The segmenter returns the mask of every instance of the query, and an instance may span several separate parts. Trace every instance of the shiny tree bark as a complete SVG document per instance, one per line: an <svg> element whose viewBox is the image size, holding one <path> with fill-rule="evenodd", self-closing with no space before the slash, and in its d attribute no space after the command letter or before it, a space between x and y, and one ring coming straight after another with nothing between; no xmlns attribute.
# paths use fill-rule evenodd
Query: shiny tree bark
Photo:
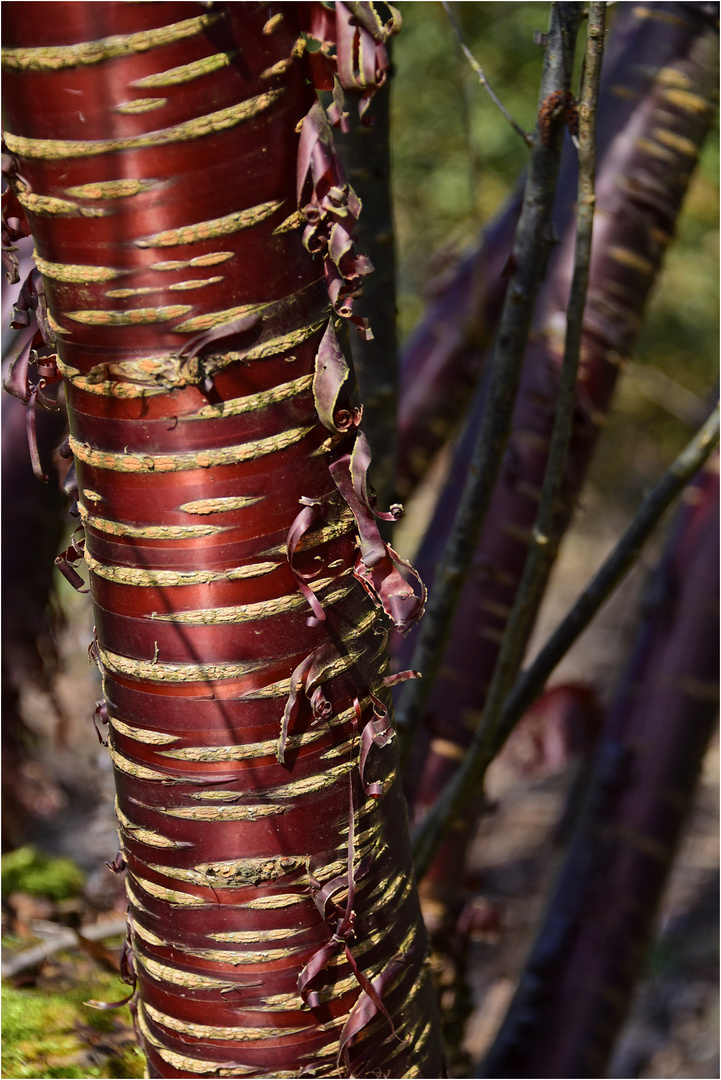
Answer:
<svg viewBox="0 0 721 1080"><path fill-rule="evenodd" d="M421 605L404 569L379 538L363 483L367 457L352 396L354 380L341 344L365 264L353 254L348 233L359 209L341 174L308 77L301 31L309 27L313 6L174 3L29 3L5 7L3 53L5 129L12 187L31 224L42 281L34 288L39 319L64 379L96 626L93 652L101 668L129 902L128 979L133 979L137 1026L151 1076L442 1075L443 1068L432 995L424 968L425 942L410 868L406 830L385 697L387 630L415 618ZM378 26L361 44L372 53L383 33Z"/></svg>

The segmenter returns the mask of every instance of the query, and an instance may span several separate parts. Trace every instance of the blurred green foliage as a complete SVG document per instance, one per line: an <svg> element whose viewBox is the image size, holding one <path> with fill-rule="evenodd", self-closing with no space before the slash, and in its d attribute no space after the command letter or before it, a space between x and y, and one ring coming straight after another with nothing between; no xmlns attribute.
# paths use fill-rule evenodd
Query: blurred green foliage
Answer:
<svg viewBox="0 0 721 1080"><path fill-rule="evenodd" d="M45 896L57 901L66 900L80 893L86 879L81 869L69 858L53 858L28 845L22 847L2 856L2 892L5 897L13 891Z"/></svg>
<svg viewBox="0 0 721 1080"><path fill-rule="evenodd" d="M502 205L526 163L528 150L520 137L508 125L461 54L446 13L440 3L402 3L403 28L393 43L392 138L394 198L400 260L400 334L407 333L422 311L422 295L442 262L474 242L480 229ZM491 85L515 120L527 131L533 128L544 50L533 43L534 29L547 30L550 7L545 3L465 3L452 6L467 43Z"/></svg>

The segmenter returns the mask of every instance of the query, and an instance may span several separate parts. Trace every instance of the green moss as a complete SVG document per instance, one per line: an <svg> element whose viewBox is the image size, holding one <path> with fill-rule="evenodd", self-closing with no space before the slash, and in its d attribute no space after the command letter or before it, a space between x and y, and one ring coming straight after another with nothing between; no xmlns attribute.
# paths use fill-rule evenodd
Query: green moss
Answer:
<svg viewBox="0 0 721 1080"><path fill-rule="evenodd" d="M117 998L119 984L116 976L93 971L86 982L55 992L46 988L15 989L4 985L2 991L2 1076L22 1080L26 1078L66 1078L142 1077L145 1070L142 1056L132 1043L132 1031L128 1008L111 1011L93 1010L83 1005L83 1000L91 996Z"/></svg>
<svg viewBox="0 0 721 1080"><path fill-rule="evenodd" d="M68 899L78 894L81 890L85 880L83 872L73 861L67 858L52 858L29 846L24 846L13 851L2 857L2 889L4 897L15 891L46 896L57 901Z"/></svg>

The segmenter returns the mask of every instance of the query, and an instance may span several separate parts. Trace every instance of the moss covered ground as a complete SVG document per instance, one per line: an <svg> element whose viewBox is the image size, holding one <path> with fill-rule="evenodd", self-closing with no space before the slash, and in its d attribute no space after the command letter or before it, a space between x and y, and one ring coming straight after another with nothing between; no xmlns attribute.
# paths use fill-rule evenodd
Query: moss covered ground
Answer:
<svg viewBox="0 0 721 1080"><path fill-rule="evenodd" d="M88 998L117 999L121 985L115 975L103 972L75 957L66 954L51 965L48 975L39 976L36 986L19 988L5 983L2 989L2 1077L17 1080L28 1078L133 1078L145 1075L143 1057L136 1048L128 1007L111 1011L100 1011L83 1005Z"/></svg>
<svg viewBox="0 0 721 1080"><path fill-rule="evenodd" d="M76 949L51 955L37 967L24 969L12 979L2 981L2 1037L1 1076L13 1080L61 1078L132 1078L144 1076L144 1061L136 1046L129 1009L99 1010L85 1005L86 1000L113 1001L123 998L128 988L120 982L116 970L121 941L114 938L115 948L97 945L98 957L95 961ZM3 914L3 959L10 958L32 947L53 923L75 918L82 923L92 920L93 912L86 911L81 893L86 876L71 859L51 857L28 845L2 856Z"/></svg>

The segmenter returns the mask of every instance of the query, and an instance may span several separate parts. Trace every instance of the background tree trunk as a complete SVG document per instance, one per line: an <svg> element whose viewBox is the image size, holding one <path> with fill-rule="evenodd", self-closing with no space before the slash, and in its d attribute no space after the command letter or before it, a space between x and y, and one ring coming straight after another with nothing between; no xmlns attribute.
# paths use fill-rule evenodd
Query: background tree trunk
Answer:
<svg viewBox="0 0 721 1080"><path fill-rule="evenodd" d="M699 149L714 114L718 36L704 12L681 6L669 22L665 6L622 10L615 28L628 61L622 65L617 52L604 76L600 107L597 210L579 378L578 403L558 527L567 524L593 452L620 370L633 345L647 298L671 236ZM456 617L441 675L435 684L415 750L417 767L412 770L412 817L421 821L446 781L453 776L481 716L502 636L531 538L553 420L573 255L574 229L568 228L552 257L527 351L509 446ZM474 435L486 402L481 386L446 485L416 561L430 589L468 468ZM460 874L472 820L469 814L451 834L421 887L438 918L454 920L459 902ZM399 642L398 663L408 665L414 644L411 635ZM639 64L638 56L648 56L649 64Z"/></svg>
<svg viewBox="0 0 721 1080"><path fill-rule="evenodd" d="M603 1074L646 955L660 899L691 803L718 711L719 638L718 611L719 537L717 455L685 491L662 560L646 584L644 613L630 659L602 732L584 809L533 950L502 1029L479 1075L490 1077L596 1077Z"/></svg>

